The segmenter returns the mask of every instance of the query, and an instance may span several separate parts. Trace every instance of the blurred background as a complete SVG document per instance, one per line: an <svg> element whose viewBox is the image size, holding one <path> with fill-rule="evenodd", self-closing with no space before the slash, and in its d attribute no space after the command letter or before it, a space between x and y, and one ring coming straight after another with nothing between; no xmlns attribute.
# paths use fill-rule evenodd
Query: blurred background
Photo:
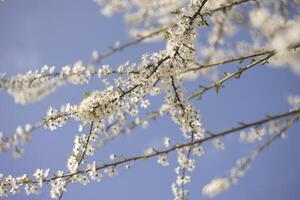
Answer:
<svg viewBox="0 0 300 200"><path fill-rule="evenodd" d="M125 42L132 38L127 33L129 29L120 15L115 15L109 19L102 16L96 3L91 0L54 0L50 1L42 0L7 0L0 2L0 73L5 72L9 76L19 73L24 73L31 69L39 69L45 64L59 68L67 64L74 64L77 60L90 61L92 50L104 51L114 45L116 41ZM228 81L218 95L212 90L204 95L203 100L192 102L200 110L205 128L213 132L224 130L236 126L239 121L249 122L264 118L266 114L275 114L288 111L290 108L286 100L289 94L300 94L300 78L287 69L271 69L264 66L258 66L242 75L241 79ZM277 141L261 154L242 178L226 192L214 198L218 200L233 199L247 200L284 199L295 200L300 198L300 156L299 145L300 137L299 124L290 129L288 139ZM92 182L86 186L71 184L64 195L63 200L80 199L107 199L111 200L126 199L172 199L171 184L177 178L173 170L176 166L175 153L169 155L170 161L170 167L162 167L158 165L156 159L136 162L130 171L119 168L119 175L113 178L105 176L100 183ZM18 160L14 160L10 153L0 154L0 172L6 175L18 176L24 173L31 174L38 168L49 168L53 171L61 169L66 171L66 161L72 150L73 140L78 131L78 123L70 120L65 127L52 132L48 130L41 129L33 133L31 143L25 146L25 155ZM49 106L58 107L67 102L76 104L82 99L84 91L101 89L104 85L96 78L88 85L78 86L66 85L58 89L47 98L39 102L25 106L15 104L13 99L6 92L0 91L0 129L6 136L14 132L17 126L39 121L45 114ZM187 186L191 193L189 199L208 199L201 195L202 187L216 176L222 177L226 175L237 159L249 154L256 144L247 145L238 143L238 133L223 139L225 146L225 151L216 150L210 142L205 144L205 155L197 160L197 166L192 178L192 183ZM162 138L167 135L173 142L182 141L180 129L166 116L150 123L147 129L138 128L129 135L123 136L111 142L103 148L98 150L92 159L99 161L107 161L111 152L128 156L141 154L149 147L162 148ZM151 42L134 46L103 61L111 66L117 66L128 60L138 63L142 54L154 52L165 47L164 42ZM27 196L23 193L6 198L17 200L34 199L50 199L48 186L45 186L40 195ZM186 83L186 87L194 87L199 83L210 83L204 79ZM154 99L151 109L156 110L161 98Z"/></svg>

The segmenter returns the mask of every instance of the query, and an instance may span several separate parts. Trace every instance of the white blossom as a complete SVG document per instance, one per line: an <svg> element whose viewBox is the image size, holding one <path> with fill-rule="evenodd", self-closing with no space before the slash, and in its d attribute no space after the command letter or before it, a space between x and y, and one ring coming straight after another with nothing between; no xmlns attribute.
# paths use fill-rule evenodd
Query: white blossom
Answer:
<svg viewBox="0 0 300 200"><path fill-rule="evenodd" d="M189 176L177 176L176 184L179 185L183 185L188 183L191 182L191 177Z"/></svg>
<svg viewBox="0 0 300 200"><path fill-rule="evenodd" d="M216 149L224 150L225 147L223 142L219 139L218 138L214 140L213 139L213 144Z"/></svg>
<svg viewBox="0 0 300 200"><path fill-rule="evenodd" d="M241 131L240 136L240 138L239 138L241 142L247 143L251 143L258 140L261 140L262 138L265 134L266 133L266 129L262 128L261 129L257 129L251 128L247 134L245 131Z"/></svg>
<svg viewBox="0 0 300 200"><path fill-rule="evenodd" d="M118 173L116 169L116 167L112 166L107 168L104 170L104 174L105 172L107 175L112 177L113 176L119 175L118 174Z"/></svg>
<svg viewBox="0 0 300 200"><path fill-rule="evenodd" d="M162 155L158 156L158 158L157 163L163 166L168 166L169 164L168 159L167 161L167 156L165 155Z"/></svg>
<svg viewBox="0 0 300 200"><path fill-rule="evenodd" d="M171 142L170 138L166 137L164 137L163 140L163 144L165 147L169 147L170 145L170 140Z"/></svg>
<svg viewBox="0 0 300 200"><path fill-rule="evenodd" d="M202 190L202 194L209 197L213 197L224 191L228 189L230 185L230 183L227 179L219 178L214 178L210 183L204 186Z"/></svg>
<svg viewBox="0 0 300 200"><path fill-rule="evenodd" d="M89 180L87 176L81 175L79 177L79 182L83 185L85 186L86 185L89 183Z"/></svg>
<svg viewBox="0 0 300 200"><path fill-rule="evenodd" d="M205 152L203 147L201 146L196 146L198 147L194 147L192 151L193 154L198 156L202 156Z"/></svg>

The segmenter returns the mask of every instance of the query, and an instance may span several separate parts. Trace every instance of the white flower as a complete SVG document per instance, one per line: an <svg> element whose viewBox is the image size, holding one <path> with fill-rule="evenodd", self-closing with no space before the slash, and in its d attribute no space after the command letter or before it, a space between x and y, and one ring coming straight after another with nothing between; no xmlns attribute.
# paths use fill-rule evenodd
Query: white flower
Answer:
<svg viewBox="0 0 300 200"><path fill-rule="evenodd" d="M204 148L201 146L196 146L198 147L194 147L192 150L192 152L194 155L201 156L205 153Z"/></svg>
<svg viewBox="0 0 300 200"><path fill-rule="evenodd" d="M81 123L78 128L78 131L81 132L82 132L84 127Z"/></svg>
<svg viewBox="0 0 300 200"><path fill-rule="evenodd" d="M95 142L97 140L98 136L95 132L95 131L91 134L90 139L91 141Z"/></svg>
<svg viewBox="0 0 300 200"><path fill-rule="evenodd" d="M239 140L242 142L246 143L250 143L254 142L258 140L261 140L264 135L265 135L266 131L266 129L264 128L257 129L251 128L247 134L245 131L241 131Z"/></svg>
<svg viewBox="0 0 300 200"><path fill-rule="evenodd" d="M192 159L189 159L186 167L188 171L193 172L194 168L195 170L196 164L196 160Z"/></svg>
<svg viewBox="0 0 300 200"><path fill-rule="evenodd" d="M218 138L214 140L213 139L213 144L216 149L224 150L225 147L223 142L219 139Z"/></svg>
<svg viewBox="0 0 300 200"><path fill-rule="evenodd" d="M25 132L24 131L21 126L19 126L16 128L16 133L19 135L21 135Z"/></svg>
<svg viewBox="0 0 300 200"><path fill-rule="evenodd" d="M289 96L288 97L288 102L292 107L293 105L293 109L295 109L300 108L300 95L291 95Z"/></svg>
<svg viewBox="0 0 300 200"><path fill-rule="evenodd" d="M224 191L229 188L230 184L229 180L228 179L220 178L214 178L209 184L205 185L202 191L202 194L209 197L213 197Z"/></svg>
<svg viewBox="0 0 300 200"><path fill-rule="evenodd" d="M163 144L165 147L169 147L170 145L170 138L166 137L164 137L163 140Z"/></svg>
<svg viewBox="0 0 300 200"><path fill-rule="evenodd" d="M177 161L179 164L179 165L182 169L187 168L188 164L188 162L189 162L187 157L183 150L181 148L179 151L178 149Z"/></svg>
<svg viewBox="0 0 300 200"><path fill-rule="evenodd" d="M125 170L126 168L127 170L131 168L131 164L126 164L125 166Z"/></svg>
<svg viewBox="0 0 300 200"><path fill-rule="evenodd" d="M176 184L179 185L183 185L191 182L191 177L189 176L177 176Z"/></svg>
<svg viewBox="0 0 300 200"><path fill-rule="evenodd" d="M254 27L259 28L265 23L265 21L269 19L270 15L269 11L265 8L259 8L261 9L256 9L251 11L250 14L250 18L251 22Z"/></svg>
<svg viewBox="0 0 300 200"><path fill-rule="evenodd" d="M116 167L112 166L107 168L103 171L109 176L114 176L118 175L118 173L116 169Z"/></svg>
<svg viewBox="0 0 300 200"><path fill-rule="evenodd" d="M94 50L92 53L92 57L94 61L97 61L99 58L99 54L97 50Z"/></svg>
<svg viewBox="0 0 300 200"><path fill-rule="evenodd" d="M28 123L25 125L25 132L30 132L32 129L32 125Z"/></svg>
<svg viewBox="0 0 300 200"><path fill-rule="evenodd" d="M150 147L151 148L146 149L144 153L145 156L150 155L156 152L154 148Z"/></svg>
<svg viewBox="0 0 300 200"><path fill-rule="evenodd" d="M89 180L87 176L81 175L79 178L79 182L83 185L85 186L86 185L89 183Z"/></svg>
<svg viewBox="0 0 300 200"><path fill-rule="evenodd" d="M26 184L24 188L25 189L25 193L28 195L33 194L38 194L39 193L39 189L36 185L32 184Z"/></svg>
<svg viewBox="0 0 300 200"><path fill-rule="evenodd" d="M86 155L89 156L93 156L94 155L95 147L91 146L93 145L88 144L86 148Z"/></svg>
<svg viewBox="0 0 300 200"><path fill-rule="evenodd" d="M102 175L100 174L95 171L92 171L88 174L90 174L91 179L97 182L100 182L102 178Z"/></svg>
<svg viewBox="0 0 300 200"><path fill-rule="evenodd" d="M150 104L150 101L148 100L141 100L141 107L146 109Z"/></svg>
<svg viewBox="0 0 300 200"><path fill-rule="evenodd" d="M168 159L167 161L167 156L165 155L160 155L159 157L158 155L158 160L157 161L160 165L164 166L168 166L169 164Z"/></svg>
<svg viewBox="0 0 300 200"><path fill-rule="evenodd" d="M76 172L77 168L78 168L78 164L79 164L76 157L77 156L71 155L68 160L67 163L67 167L70 171L71 172L73 173Z"/></svg>
<svg viewBox="0 0 300 200"><path fill-rule="evenodd" d="M37 169L34 174L33 174L36 179L42 178L46 178L49 174L50 169L44 169L46 170L41 169Z"/></svg>
<svg viewBox="0 0 300 200"><path fill-rule="evenodd" d="M112 160L116 159L116 154L112 153L111 155L110 153L109 159Z"/></svg>

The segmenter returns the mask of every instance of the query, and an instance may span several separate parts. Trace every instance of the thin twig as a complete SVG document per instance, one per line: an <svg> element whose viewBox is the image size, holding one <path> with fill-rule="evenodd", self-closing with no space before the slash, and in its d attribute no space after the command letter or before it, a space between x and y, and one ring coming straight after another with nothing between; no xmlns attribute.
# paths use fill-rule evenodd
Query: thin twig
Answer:
<svg viewBox="0 0 300 200"><path fill-rule="evenodd" d="M298 110L295 110L280 114L276 115L268 116L265 118L254 122L248 123L243 123L242 125L223 131L213 134L205 138L201 139L194 140L193 142L189 142L180 144L177 144L171 147L160 150L160 151L156 150L155 152L145 155L141 155L128 158L117 161L111 163L98 165L95 170L101 170L110 167L115 167L122 164L130 162L139 160L143 160L154 157L159 156L157 155L167 154L176 150L195 145L201 144L212 140L213 139L226 136L239 131L252 127L260 126L269 122L293 116L299 116L300 114L300 109L296 109ZM79 170L76 172L72 173L68 173L61 176L55 176L49 179L43 179L43 182L48 183L51 181L62 178L66 178L71 177L76 175L90 172L91 170L90 168L86 168L88 169ZM31 181L23 182L25 181L21 181L16 184L37 183L39 183L36 181Z"/></svg>

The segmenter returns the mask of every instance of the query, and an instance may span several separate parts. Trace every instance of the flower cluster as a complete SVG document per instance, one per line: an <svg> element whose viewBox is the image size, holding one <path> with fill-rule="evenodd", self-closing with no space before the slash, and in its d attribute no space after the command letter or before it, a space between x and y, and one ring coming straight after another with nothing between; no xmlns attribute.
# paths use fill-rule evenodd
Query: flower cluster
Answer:
<svg viewBox="0 0 300 200"><path fill-rule="evenodd" d="M76 106L72 106L69 104L67 104L61 107L61 112L60 112L56 109L51 107L49 108L44 119L45 125L44 123L45 128L49 129L53 131L54 130L58 127L62 127L70 117L72 113L76 112Z"/></svg>
<svg viewBox="0 0 300 200"><path fill-rule="evenodd" d="M76 135L74 141L74 145L72 153L69 157L67 162L67 166L68 170L72 173L76 172L80 164L84 162L85 155L86 156L93 156L95 149L95 144L100 134L104 129L103 123L99 122L93 123L91 125L90 131L88 135L84 134L78 135Z"/></svg>
<svg viewBox="0 0 300 200"><path fill-rule="evenodd" d="M105 117L108 117L115 113L116 109L121 107L123 105L118 101L119 96L120 96L119 92L115 91L114 91L112 87L109 88L103 91L96 91L92 92L89 96L82 100L78 107L78 111L77 111L76 115L81 121L88 122L96 120L101 120Z"/></svg>
<svg viewBox="0 0 300 200"><path fill-rule="evenodd" d="M231 183L227 180L229 179L219 178L214 178L211 182L204 187L202 191L202 194L207 196L212 197L224 191L229 188L230 184Z"/></svg>
<svg viewBox="0 0 300 200"><path fill-rule="evenodd" d="M115 0L95 0L101 7L101 13L106 16L110 16L116 13L120 12L124 12L124 18L126 22L132 26L130 30L131 35L137 36L144 35L154 30L158 27L160 27L168 25L174 21L174 17L169 13L172 13L187 3L188 3L188 0L127 0L121 0L123 1Z"/></svg>
<svg viewBox="0 0 300 200"><path fill-rule="evenodd" d="M250 12L250 17L252 25L262 33L262 35L268 38L271 38L268 45L269 46L277 51L277 55L273 58L271 60L272 65L280 67L286 65L290 65L292 69L295 73L300 74L300 70L298 66L299 60L299 51L289 51L290 45L299 42L300 26L300 18L296 17L291 19L287 19L282 15L276 13L272 15L267 8L263 7L263 8L254 9L254 10ZM275 24L272 22L276 21Z"/></svg>
<svg viewBox="0 0 300 200"><path fill-rule="evenodd" d="M269 123L269 128L263 128L257 129L251 128L250 133L242 132L240 138L244 142L253 142L259 139L263 139L261 138L267 131L270 133L270 137L262 144L256 147L251 153L251 154L236 161L236 165L230 170L228 177L222 178L215 178L208 184L203 187L202 194L206 196L213 197L225 191L230 187L232 183L236 183L245 173L250 167L251 162L255 160L257 156L277 139L283 137L287 128L294 124L298 119L296 115L294 118L281 121L274 123Z"/></svg>
<svg viewBox="0 0 300 200"><path fill-rule="evenodd" d="M43 186L44 179L48 178L49 173L49 169L38 169L34 172L33 177L31 177L26 174L23 175L15 178L10 175L4 178L2 174L0 174L0 197L6 197L10 194L13 195L19 193L22 187L27 195L32 194L38 194Z"/></svg>
<svg viewBox="0 0 300 200"><path fill-rule="evenodd" d="M41 71L29 71L25 74L19 74L14 76L9 79L5 79L5 77L1 77L0 82L0 88L8 91L8 93L14 97L16 103L23 104L31 103L39 100L45 97L55 90L55 88L65 83L65 80L73 84L80 84L87 83L90 78L94 72L94 66L86 66L80 61L76 62L72 68L69 66L64 66L60 72L56 71L54 66L50 67L46 65L42 67Z"/></svg>
<svg viewBox="0 0 300 200"><path fill-rule="evenodd" d="M25 127L19 126L17 127L15 132L10 135L9 137L5 137L3 133L1 131L0 134L0 152L4 152L8 150L8 149L12 149L14 158L18 158L23 155L23 150L21 146L29 142L30 138L30 133L35 129L40 127L42 123L38 123L35 125L34 126L28 123L24 126Z"/></svg>
<svg viewBox="0 0 300 200"><path fill-rule="evenodd" d="M294 108L292 109L296 109L300 108L300 95L292 95L288 97L288 103Z"/></svg>
<svg viewBox="0 0 300 200"><path fill-rule="evenodd" d="M253 128L251 128L247 134L245 131L243 131L240 133L240 141L247 143L251 143L257 141L257 140L261 140L264 135L265 135L266 131L266 129L265 128L257 129L257 130Z"/></svg>

